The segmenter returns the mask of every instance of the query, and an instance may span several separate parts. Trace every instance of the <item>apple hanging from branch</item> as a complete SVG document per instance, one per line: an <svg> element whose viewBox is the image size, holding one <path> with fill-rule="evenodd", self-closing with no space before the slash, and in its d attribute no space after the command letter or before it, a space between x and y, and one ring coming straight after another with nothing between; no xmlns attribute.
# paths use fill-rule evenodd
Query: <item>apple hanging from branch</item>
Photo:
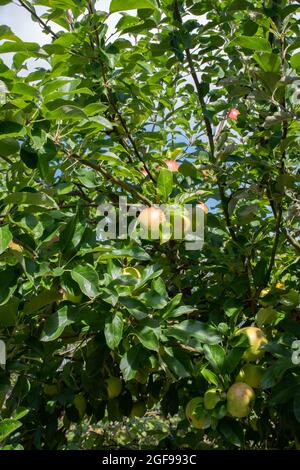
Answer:
<svg viewBox="0 0 300 470"><path fill-rule="evenodd" d="M160 226L166 219L164 212L159 208L153 207L149 207L141 211L138 217L137 222L142 229L144 234L147 234L148 239L154 238L158 238L159 230Z"/></svg>
<svg viewBox="0 0 300 470"><path fill-rule="evenodd" d="M167 160L164 162L169 170L173 172L178 172L180 165L176 160Z"/></svg>
<svg viewBox="0 0 300 470"><path fill-rule="evenodd" d="M229 118L235 121L237 120L239 115L241 114L239 110L237 108L233 108L229 110L228 114L228 118Z"/></svg>

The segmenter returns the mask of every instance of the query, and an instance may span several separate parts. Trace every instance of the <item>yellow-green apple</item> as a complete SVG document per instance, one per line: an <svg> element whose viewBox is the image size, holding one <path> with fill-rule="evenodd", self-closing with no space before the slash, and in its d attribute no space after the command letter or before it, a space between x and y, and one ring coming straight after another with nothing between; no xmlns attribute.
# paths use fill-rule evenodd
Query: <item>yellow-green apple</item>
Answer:
<svg viewBox="0 0 300 470"><path fill-rule="evenodd" d="M120 379L121 378L111 376L107 379L106 380L108 398L111 399L115 398L119 396L122 390L122 383Z"/></svg>
<svg viewBox="0 0 300 470"><path fill-rule="evenodd" d="M189 401L187 405L185 411L186 417L190 424L197 429L205 429L209 427L211 423L210 416L204 408L203 401L203 397L195 397Z"/></svg>
<svg viewBox="0 0 300 470"><path fill-rule="evenodd" d="M218 402L221 401L222 397L221 396L222 393L220 389L212 388L206 391L204 395L204 406L207 410L211 410L214 409Z"/></svg>
<svg viewBox="0 0 300 470"><path fill-rule="evenodd" d="M243 382L247 384L253 388L258 388L261 386L261 382L265 371L263 367L258 365L251 364L249 363L244 366L239 372L236 378L236 382Z"/></svg>
<svg viewBox="0 0 300 470"><path fill-rule="evenodd" d="M246 349L243 355L243 359L249 362L255 361L260 358L264 355L264 351L262 347L269 342L268 341L263 332L260 328L254 327L245 327L241 329L235 334L239 335L243 334L247 336L249 344L249 348Z"/></svg>
<svg viewBox="0 0 300 470"><path fill-rule="evenodd" d="M227 393L227 410L231 416L239 418L247 417L251 410L250 407L255 398L255 393L251 386L243 382L239 382L232 385L229 389Z"/></svg>

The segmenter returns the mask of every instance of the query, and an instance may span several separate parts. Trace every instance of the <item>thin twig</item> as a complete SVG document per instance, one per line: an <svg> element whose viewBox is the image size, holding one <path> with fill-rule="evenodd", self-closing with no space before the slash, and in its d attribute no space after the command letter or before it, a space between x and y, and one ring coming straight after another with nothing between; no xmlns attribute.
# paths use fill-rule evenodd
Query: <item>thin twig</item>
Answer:
<svg viewBox="0 0 300 470"><path fill-rule="evenodd" d="M83 159L79 156L68 151L63 149L64 154L70 159L76 161L81 164L85 166L89 167L93 169L102 175L106 180L110 181L126 191L130 193L134 196L139 200L144 202L146 205L151 206L152 204L150 200L134 188L128 184L121 180L120 180L113 176L107 171L99 165L87 160Z"/></svg>
<svg viewBox="0 0 300 470"><path fill-rule="evenodd" d="M105 73L104 68L102 68L103 79L105 88L106 88L109 101L121 124L129 141L138 160L142 163L145 170L150 178L154 183L156 182L148 166L141 155L133 138L131 134L123 117L118 108L113 95Z"/></svg>
<svg viewBox="0 0 300 470"><path fill-rule="evenodd" d="M210 148L210 159L212 163L216 163L215 150L215 144L212 127L209 119L207 116L207 110L205 101L203 96L202 87L201 83L200 83L194 66L192 57L190 49L186 47L185 51L191 75L195 84L196 89L198 98L202 112L205 125ZM228 209L228 203L224 188L222 182L217 174L217 183L219 190L222 208L225 218L227 228L233 240L236 241L236 236L235 231L232 225L231 220ZM183 27L183 23L180 11L177 0L175 0L174 5L175 12L175 17L181 27Z"/></svg>
<svg viewBox="0 0 300 470"><path fill-rule="evenodd" d="M299 252L300 252L300 243L289 233L287 229L283 228L281 230L284 235L285 235L287 239L294 248Z"/></svg>
<svg viewBox="0 0 300 470"><path fill-rule="evenodd" d="M0 155L0 156L4 161L10 165L13 163L6 157L2 155Z"/></svg>
<svg viewBox="0 0 300 470"><path fill-rule="evenodd" d="M59 36L38 16L34 9L31 9L23 0L19 0L20 5L28 11L40 24L47 32L53 36L53 38L58 39Z"/></svg>

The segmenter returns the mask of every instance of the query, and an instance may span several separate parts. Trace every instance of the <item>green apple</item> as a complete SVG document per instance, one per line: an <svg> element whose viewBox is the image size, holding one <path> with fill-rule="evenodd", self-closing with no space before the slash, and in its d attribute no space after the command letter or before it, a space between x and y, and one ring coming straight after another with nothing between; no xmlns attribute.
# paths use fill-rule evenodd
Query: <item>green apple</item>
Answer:
<svg viewBox="0 0 300 470"><path fill-rule="evenodd" d="M249 343L249 348L246 349L243 355L243 360L250 362L255 361L260 358L264 355L264 351L261 346L263 346L268 343L268 342L263 332L260 328L254 327L245 327L241 329L235 334L238 335L243 334L247 336Z"/></svg>
<svg viewBox="0 0 300 470"><path fill-rule="evenodd" d="M120 379L121 378L110 376L106 381L107 386L107 390L108 398L111 399L115 398L119 396L122 390L122 383Z"/></svg>
<svg viewBox="0 0 300 470"><path fill-rule="evenodd" d="M191 399L186 406L185 413L187 418L189 422L194 428L199 429L205 429L210 427L211 421L210 417L207 412L204 408L203 401L203 397L196 397Z"/></svg>
<svg viewBox="0 0 300 470"><path fill-rule="evenodd" d="M132 417L143 417L146 411L146 406L144 402L142 401L140 401L133 404L130 415Z"/></svg>
<svg viewBox="0 0 300 470"><path fill-rule="evenodd" d="M213 388L208 390L207 390L204 395L204 406L207 410L211 410L214 409L218 402L221 401L221 390L219 389Z"/></svg>
<svg viewBox="0 0 300 470"><path fill-rule="evenodd" d="M243 382L247 384L253 388L260 388L262 379L264 374L264 370L261 366L252 364L246 364L240 371L236 378L236 382Z"/></svg>

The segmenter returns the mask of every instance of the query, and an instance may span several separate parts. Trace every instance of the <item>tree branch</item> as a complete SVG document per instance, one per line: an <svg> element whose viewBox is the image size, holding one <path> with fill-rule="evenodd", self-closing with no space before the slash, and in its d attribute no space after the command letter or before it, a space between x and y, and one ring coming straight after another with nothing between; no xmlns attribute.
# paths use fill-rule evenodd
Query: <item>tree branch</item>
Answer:
<svg viewBox="0 0 300 470"><path fill-rule="evenodd" d="M2 155L0 155L0 156L4 161L10 165L13 163L6 157Z"/></svg>
<svg viewBox="0 0 300 470"><path fill-rule="evenodd" d="M156 182L143 158L140 153L134 140L128 128L126 123L119 110L116 103L106 76L104 69L102 64L102 70L104 85L107 91L107 94L109 101L121 124L129 141L132 146L134 153L139 161L142 163L148 175L155 184Z"/></svg>
<svg viewBox="0 0 300 470"><path fill-rule="evenodd" d="M30 13L40 24L44 29L46 31L55 39L57 39L59 36L42 20L37 14L34 9L31 9L23 0L19 0L20 5Z"/></svg>
<svg viewBox="0 0 300 470"><path fill-rule="evenodd" d="M68 151L63 149L64 154L70 159L74 160L83 165L93 169L99 173L107 180L115 184L121 188L128 192L134 196L139 200L144 202L147 206L151 206L152 204L150 200L130 185L119 179L113 176L107 171L99 165L84 159L79 156Z"/></svg>
<svg viewBox="0 0 300 470"><path fill-rule="evenodd" d="M281 205L280 205L277 210L276 220L275 227L275 235L272 250L268 269L266 273L264 285L267 286L269 282L274 265L275 261L275 258L279 242L281 230L282 214L282 209Z"/></svg>
<svg viewBox="0 0 300 470"><path fill-rule="evenodd" d="M209 119L207 116L207 111L206 104L204 99L202 90L202 86L198 79L196 71L194 65L190 49L186 47L185 51L191 75L195 84L196 89L198 98L203 116L210 148L211 159L212 163L216 163L215 150L215 143L211 124ZM220 179L217 174L217 183L219 190L222 208L224 215L226 223L227 228L233 240L236 241L236 236L235 231L232 225L230 215L229 215L227 199L224 188ZM181 28L183 27L183 23L180 11L177 0L175 0L174 5L174 14L175 18L178 22Z"/></svg>
<svg viewBox="0 0 300 470"><path fill-rule="evenodd" d="M282 209L282 199L277 203L273 201L271 190L269 190L270 202L276 222L275 223L275 235L268 269L266 273L264 285L267 286L270 280L275 261L276 254L279 243L280 235L282 231L281 228L283 207ZM280 40L281 60L281 71L283 78L285 75L285 41L283 36ZM284 176L285 173L285 168L286 150L284 149L281 154L280 161L279 173ZM281 143L286 139L288 132L288 125L287 121L283 121L282 126L282 132ZM280 106L286 111L286 100L284 95Z"/></svg>
<svg viewBox="0 0 300 470"><path fill-rule="evenodd" d="M289 233L287 229L283 228L281 230L284 235L285 235L287 239L294 248L299 252L300 252L300 243Z"/></svg>

